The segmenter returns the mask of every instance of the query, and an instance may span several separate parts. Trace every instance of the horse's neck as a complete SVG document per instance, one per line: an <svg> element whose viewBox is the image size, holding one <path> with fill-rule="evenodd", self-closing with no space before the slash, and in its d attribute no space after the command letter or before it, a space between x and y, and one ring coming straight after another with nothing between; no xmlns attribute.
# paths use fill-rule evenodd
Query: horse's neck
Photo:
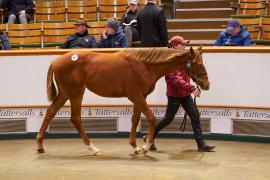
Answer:
<svg viewBox="0 0 270 180"><path fill-rule="evenodd" d="M171 72L173 72L179 69L186 69L187 67L186 56L184 55L185 56L175 58L173 61L166 63L156 64L152 64L152 70L155 75L158 81L161 77ZM180 58L182 59L179 59Z"/></svg>

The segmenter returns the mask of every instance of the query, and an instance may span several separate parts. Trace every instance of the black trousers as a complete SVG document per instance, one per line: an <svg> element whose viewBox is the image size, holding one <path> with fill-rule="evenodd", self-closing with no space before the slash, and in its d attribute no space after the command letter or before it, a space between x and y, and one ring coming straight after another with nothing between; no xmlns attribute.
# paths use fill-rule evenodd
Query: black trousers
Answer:
<svg viewBox="0 0 270 180"><path fill-rule="evenodd" d="M163 119L157 124L155 129L154 138L156 137L156 136L159 132L161 130L168 125L173 121L176 114L181 104L189 117L190 117L192 126L193 132L194 137L198 145L202 145L204 143L204 139L203 139L200 121L200 117L197 111L193 100L191 96L189 96L185 98L179 98L169 97L168 95L168 104L167 106L165 115Z"/></svg>

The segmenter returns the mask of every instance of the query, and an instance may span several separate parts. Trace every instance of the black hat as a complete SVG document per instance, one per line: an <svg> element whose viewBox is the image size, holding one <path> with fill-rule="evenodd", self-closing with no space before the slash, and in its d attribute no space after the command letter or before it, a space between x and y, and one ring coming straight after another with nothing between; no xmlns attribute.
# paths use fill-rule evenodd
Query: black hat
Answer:
<svg viewBox="0 0 270 180"><path fill-rule="evenodd" d="M117 20L113 18L111 18L107 20L106 28L107 27L109 27L115 30L116 32L118 29L118 25L119 27Z"/></svg>

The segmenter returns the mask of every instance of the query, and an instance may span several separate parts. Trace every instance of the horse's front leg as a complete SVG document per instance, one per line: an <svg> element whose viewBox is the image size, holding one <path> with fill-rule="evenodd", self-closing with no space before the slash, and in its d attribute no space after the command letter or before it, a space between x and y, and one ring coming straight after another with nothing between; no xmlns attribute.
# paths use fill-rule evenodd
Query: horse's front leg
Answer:
<svg viewBox="0 0 270 180"><path fill-rule="evenodd" d="M141 150L138 146L137 148L136 139L136 132L138 124L140 119L140 115L141 113L137 107L135 106L134 106L132 118L132 125L130 134L129 138L129 142L132 147L134 148L135 152L135 154L139 154Z"/></svg>
<svg viewBox="0 0 270 180"><path fill-rule="evenodd" d="M44 119L41 127L38 133L36 138L37 142L38 150L37 148L38 153L43 153L45 152L43 146L43 141L46 130L50 122L53 118L57 112L65 103L67 99L67 98L60 95L59 96L59 97L53 101L53 102L48 108Z"/></svg>
<svg viewBox="0 0 270 180"><path fill-rule="evenodd" d="M150 148L154 141L154 134L156 122L156 119L151 110L146 106L145 110L143 111L142 111L146 117L148 121L149 125L148 134L148 140L147 140L145 145L143 145L142 149L142 153L145 154L146 154L148 150L149 151Z"/></svg>
<svg viewBox="0 0 270 180"><path fill-rule="evenodd" d="M148 121L149 125L148 135L148 139L146 143L142 148L143 155L144 154L146 154L148 150L149 152L150 147L153 143L156 120L156 119L152 112L149 108L146 102L146 97L142 96L138 96L140 97L133 98L133 102L135 106L139 108L140 112L142 112L146 117Z"/></svg>

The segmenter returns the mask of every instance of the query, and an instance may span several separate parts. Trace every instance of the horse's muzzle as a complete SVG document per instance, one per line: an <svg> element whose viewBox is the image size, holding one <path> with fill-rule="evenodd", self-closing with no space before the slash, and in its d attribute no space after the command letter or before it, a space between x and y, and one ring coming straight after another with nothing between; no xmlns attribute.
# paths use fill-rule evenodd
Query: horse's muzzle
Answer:
<svg viewBox="0 0 270 180"><path fill-rule="evenodd" d="M210 84L208 84L205 88L204 90L209 90L210 86Z"/></svg>
<svg viewBox="0 0 270 180"><path fill-rule="evenodd" d="M202 90L209 90L210 86L210 83L208 83L206 84L201 82L200 84L199 82L199 86L200 86Z"/></svg>

